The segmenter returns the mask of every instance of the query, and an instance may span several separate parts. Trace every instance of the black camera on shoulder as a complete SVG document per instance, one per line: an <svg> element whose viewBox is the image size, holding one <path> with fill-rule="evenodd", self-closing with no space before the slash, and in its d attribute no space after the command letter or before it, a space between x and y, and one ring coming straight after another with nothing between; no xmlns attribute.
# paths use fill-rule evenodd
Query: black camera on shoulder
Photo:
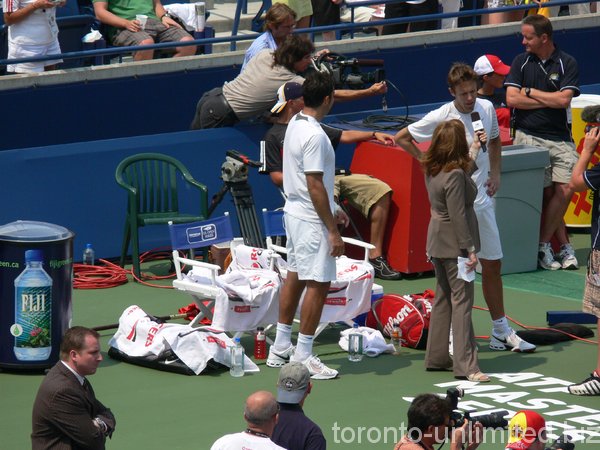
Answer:
<svg viewBox="0 0 600 450"><path fill-rule="evenodd" d="M546 450L574 450L575 446L570 436L566 434L562 434L552 445L551 447L546 448Z"/></svg>
<svg viewBox="0 0 600 450"><path fill-rule="evenodd" d="M460 388L451 388L447 390L446 399L450 404L452 409L450 416L451 425L454 429L460 427L464 424L465 420L481 422L484 428L499 429L504 429L508 426L508 421L503 417L508 414L508 411L502 410L483 415L478 415L472 418L469 412L461 413L456 411L459 399L464 396L464 391Z"/></svg>
<svg viewBox="0 0 600 450"><path fill-rule="evenodd" d="M312 63L312 69L331 74L334 80L336 89L364 89L366 85L380 82L385 80L385 76L384 61L380 59L364 59L350 58L340 54L334 53L326 53L313 58ZM362 71L360 67L381 67L369 72Z"/></svg>

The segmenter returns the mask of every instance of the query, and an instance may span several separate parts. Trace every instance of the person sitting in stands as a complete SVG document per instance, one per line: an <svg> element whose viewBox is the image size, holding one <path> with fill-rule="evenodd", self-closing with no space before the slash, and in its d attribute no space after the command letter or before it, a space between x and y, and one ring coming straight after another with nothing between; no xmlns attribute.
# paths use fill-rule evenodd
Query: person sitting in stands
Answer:
<svg viewBox="0 0 600 450"><path fill-rule="evenodd" d="M287 37L285 41L273 52L269 50L263 50L257 54L234 80L204 93L197 104L196 113L191 125L191 129L215 128L233 126L241 120L254 118L269 111L276 102L276 92L282 84L288 81L293 81L302 84L305 79L300 75L308 69L314 47L311 41L296 34ZM381 95L387 92L387 87L384 81L374 84L367 89L355 90L335 89L334 96L336 101L353 100L375 95Z"/></svg>
<svg viewBox="0 0 600 450"><path fill-rule="evenodd" d="M334 199L339 202L340 196L344 198L370 222L370 241L376 248L369 251L370 262L374 268L376 277L385 280L398 280L402 275L391 267L382 252L384 236L391 202L392 190L387 184L369 175L357 174L349 175L336 175L334 182ZM281 188L283 187L283 170L282 166L284 137L289 122L294 115L301 111L304 105L302 89L302 85L294 82L288 82L281 86L278 92L278 101L271 111L277 114L276 122L270 130L265 134L265 172L269 174L274 184ZM373 139L387 145L392 144L394 136L377 132L350 130L341 130L321 124L321 128L325 131L335 150L340 143L354 143Z"/></svg>
<svg viewBox="0 0 600 450"><path fill-rule="evenodd" d="M185 42L192 41L193 37L171 18L159 0L93 0L95 15L102 23L108 25L108 37L114 46L134 46L151 45L157 42ZM196 46L176 47L174 57L191 56L196 53ZM148 60L152 59L155 51L151 49L134 52L134 61ZM144 25L135 17L139 15L147 15L147 20Z"/></svg>
<svg viewBox="0 0 600 450"><path fill-rule="evenodd" d="M4 21L8 28L8 59L12 59L60 54L61 50L58 39L58 28L56 22L56 7L64 7L65 1L54 2L49 0L2 0ZM32 73L55 70L57 64L61 63L62 59L51 60L7 65L7 73Z"/></svg>
<svg viewBox="0 0 600 450"><path fill-rule="evenodd" d="M510 70L510 66L504 64L500 58L494 55L489 54L481 56L477 59L474 66L474 70L479 77L479 88L477 92L477 98L489 100L495 108L499 126L506 128L510 128L510 111L506 104L506 92L504 88L504 81Z"/></svg>
<svg viewBox="0 0 600 450"><path fill-rule="evenodd" d="M258 37L246 51L242 69L243 70L247 63L259 52L265 49L269 49L273 51L284 41L286 37L290 35L295 27L296 19L296 13L287 5L280 3L275 3L268 10L265 17L265 32Z"/></svg>

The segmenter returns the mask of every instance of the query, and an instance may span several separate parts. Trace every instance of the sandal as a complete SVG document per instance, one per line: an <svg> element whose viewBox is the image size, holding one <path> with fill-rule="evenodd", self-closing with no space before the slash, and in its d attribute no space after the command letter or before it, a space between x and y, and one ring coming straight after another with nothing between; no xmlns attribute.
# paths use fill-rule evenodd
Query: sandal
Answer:
<svg viewBox="0 0 600 450"><path fill-rule="evenodd" d="M467 376L467 380L473 382L490 382L490 377L480 371L476 372Z"/></svg>

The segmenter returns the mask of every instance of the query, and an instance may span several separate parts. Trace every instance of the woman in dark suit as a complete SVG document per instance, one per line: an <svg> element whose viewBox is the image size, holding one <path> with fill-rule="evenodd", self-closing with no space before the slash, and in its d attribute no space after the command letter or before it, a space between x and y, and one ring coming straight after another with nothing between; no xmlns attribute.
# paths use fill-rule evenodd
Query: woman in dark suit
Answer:
<svg viewBox="0 0 600 450"><path fill-rule="evenodd" d="M453 370L455 377L472 381L487 382L490 378L480 371L471 313L474 300L474 283L458 277L458 257L464 257L467 273L475 269L480 245L477 221L473 207L477 192L477 188L470 175L474 169L474 157L479 150L478 139L469 150L464 126L460 120L449 120L438 125L434 132L429 150L424 155L422 161L431 208L431 217L428 229L427 252L433 263L437 282L435 299L432 312L426 352L425 365L427 370ZM454 350L454 360L449 356L448 341L451 325L453 334Z"/></svg>

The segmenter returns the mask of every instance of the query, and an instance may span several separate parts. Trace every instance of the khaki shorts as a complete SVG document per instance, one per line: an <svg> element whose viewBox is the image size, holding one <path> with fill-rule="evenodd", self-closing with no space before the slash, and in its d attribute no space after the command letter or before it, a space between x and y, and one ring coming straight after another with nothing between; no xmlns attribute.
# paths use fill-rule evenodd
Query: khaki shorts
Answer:
<svg viewBox="0 0 600 450"><path fill-rule="evenodd" d="M114 35L112 39L113 46L134 46L139 45L140 42L150 38L156 42L178 42L187 37L192 39L192 36L186 31L178 27L173 26L167 27L156 19L148 18L144 30L135 33L125 29L118 30Z"/></svg>
<svg viewBox="0 0 600 450"><path fill-rule="evenodd" d="M571 178L572 171L578 159L578 155L575 144L571 142L559 141L554 141L526 134L517 129L513 144L531 145L529 146L540 147L548 149L550 158L550 166L546 168L544 180L544 187L548 187L555 183L569 183Z"/></svg>
<svg viewBox="0 0 600 450"><path fill-rule="evenodd" d="M582 306L583 313L584 312L592 314L599 318L600 318L600 251L592 249L588 261L588 266Z"/></svg>
<svg viewBox="0 0 600 450"><path fill-rule="evenodd" d="M344 176L340 175L335 177L334 195L338 198L348 201L352 207L360 211L363 216L368 218L369 212L372 206L384 196L393 190L387 184L380 180L369 175L357 174Z"/></svg>
<svg viewBox="0 0 600 450"><path fill-rule="evenodd" d="M310 222L295 217L285 212L284 217L287 238L286 247L288 253L287 257L288 269L297 273L300 280L310 280L320 282L329 282L336 280L336 262L334 257L330 255L330 251L328 237L328 232L322 222Z"/></svg>

